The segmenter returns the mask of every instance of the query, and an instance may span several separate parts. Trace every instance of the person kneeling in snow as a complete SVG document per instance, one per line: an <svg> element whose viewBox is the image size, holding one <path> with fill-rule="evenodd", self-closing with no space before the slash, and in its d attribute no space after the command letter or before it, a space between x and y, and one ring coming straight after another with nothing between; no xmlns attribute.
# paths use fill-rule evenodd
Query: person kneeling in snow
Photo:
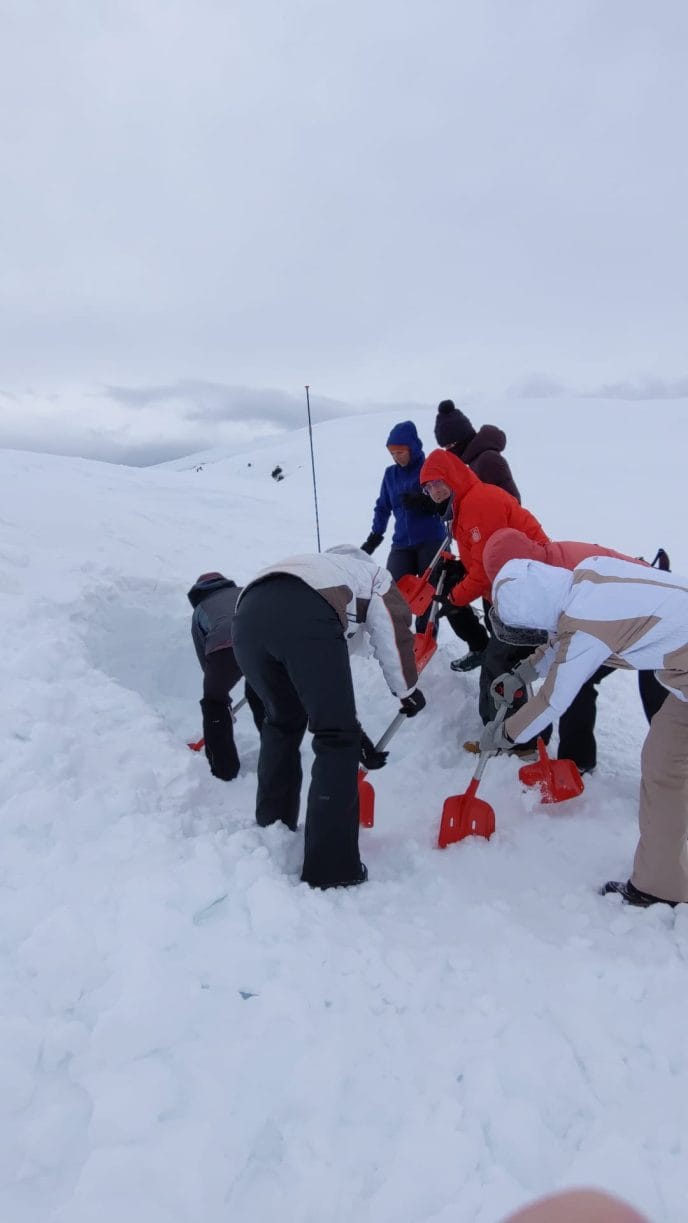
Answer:
<svg viewBox="0 0 688 1223"><path fill-rule="evenodd" d="M236 603L241 590L234 582L217 571L199 576L187 596L194 610L191 627L193 642L204 674L202 708L205 751L213 775L225 781L233 780L239 773L240 762L234 741L230 691L239 682L242 673L237 663L232 644L232 629ZM257 728L260 732L264 714L262 703L247 682L245 692Z"/></svg>
<svg viewBox="0 0 688 1223"><path fill-rule="evenodd" d="M358 763L371 768L384 766L386 753L377 753L357 721L348 649L361 625L367 633L390 690L401 702L401 710L412 717L426 704L418 687L410 610L388 573L358 548L342 544L324 553L292 556L261 571L239 596L234 623L234 650L244 675L263 701L265 712L258 766L257 821L262 827L280 820L294 831L297 825L302 775L300 747L307 725L313 735L314 760L307 806L302 880L316 887L348 886L364 882L368 873L359 856Z"/></svg>
<svg viewBox="0 0 688 1223"><path fill-rule="evenodd" d="M603 886L602 893L619 893L625 902L644 907L661 901L673 905L688 899L688 580L612 557L596 556L582 561L571 571L534 561L510 559L497 573L493 586L493 628L504 640L547 646L518 666L518 675L502 675L505 699L509 682L521 684L541 676L545 681L538 693L503 723L493 721L487 725L480 740L481 751L503 751L530 738L566 711L578 692L602 664L653 670L669 694L651 721L641 757L640 834L631 878L627 882L610 881Z"/></svg>

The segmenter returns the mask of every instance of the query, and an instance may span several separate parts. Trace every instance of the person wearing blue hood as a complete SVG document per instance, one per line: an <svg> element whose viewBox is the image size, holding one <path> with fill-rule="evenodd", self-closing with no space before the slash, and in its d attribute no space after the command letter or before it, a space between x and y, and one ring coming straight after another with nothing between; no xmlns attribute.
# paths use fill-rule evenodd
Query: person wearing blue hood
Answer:
<svg viewBox="0 0 688 1223"><path fill-rule="evenodd" d="M219 572L210 572L199 576L186 596L194 609L191 627L193 642L203 673L203 697L201 701L205 753L213 776L226 781L233 780L239 773L240 762L234 741L231 690L241 679L242 674L233 650L233 624L236 604L242 588ZM259 697L247 682L245 694L259 733L264 719L264 709Z"/></svg>
<svg viewBox="0 0 688 1223"><path fill-rule="evenodd" d="M374 511L371 532L361 547L370 556L382 542L390 517L394 516L394 529L390 554L387 560L387 568L395 581L408 574L416 576L424 572L437 552L439 545L446 534L446 527L437 515L434 503L421 491L419 476L425 457L415 424L410 420L394 425L385 444L394 462L385 471ZM426 615L417 621L417 631L423 631L427 619Z"/></svg>

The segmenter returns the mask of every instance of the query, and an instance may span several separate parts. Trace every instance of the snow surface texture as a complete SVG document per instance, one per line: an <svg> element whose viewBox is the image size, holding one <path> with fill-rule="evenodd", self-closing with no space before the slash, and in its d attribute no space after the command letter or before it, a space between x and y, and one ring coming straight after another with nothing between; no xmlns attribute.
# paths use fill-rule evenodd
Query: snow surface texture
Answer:
<svg viewBox="0 0 688 1223"><path fill-rule="evenodd" d="M376 827L360 837L371 882L353 891L318 893L299 883L302 835L253 823L257 735L246 712L237 721L242 777L227 786L184 743L200 733L200 674L191 644L186 591L198 573L218 567L242 583L266 562L316 546L306 431L233 455L212 454L146 471L14 452L1 453L0 592L3 692L0 1019L0 1218L16 1223L251 1223L275 1217L305 1223L489 1223L542 1192L579 1182L617 1191L659 1223L685 1220L688 1059L686 1040L688 914L682 909L632 910L595 892L605 878L627 878L635 841L639 751L645 728L633 676L606 679L599 698L599 768L580 800L546 809L520 787L513 759L491 761L482 787L498 818L495 838L435 849L442 801L465 788L474 762L458 745L477 732L477 678L448 670L461 645L443 625L440 650L422 680L429 708L398 733L386 770L375 775ZM685 405L579 401L501 403L471 414L508 428L508 454L527 503L553 537L591 539L651 558L660 543L669 549L676 570L688 573L688 555L676 512L685 466ZM383 467L390 414L320 424L315 432L323 546L365 538ZM370 735L379 735L397 710L373 659L353 659L360 716ZM434 413L416 419L429 444ZM278 484L268 474L278 462L286 475Z"/></svg>

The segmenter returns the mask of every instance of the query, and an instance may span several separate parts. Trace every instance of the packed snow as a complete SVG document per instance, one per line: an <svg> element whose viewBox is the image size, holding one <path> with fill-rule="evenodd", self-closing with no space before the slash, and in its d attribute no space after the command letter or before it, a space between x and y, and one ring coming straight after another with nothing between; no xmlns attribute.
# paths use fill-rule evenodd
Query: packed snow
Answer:
<svg viewBox="0 0 688 1223"><path fill-rule="evenodd" d="M683 907L633 910L596 890L608 878L627 878L634 846L643 719L634 675L616 674L601 685L598 722L599 766L580 799L546 808L517 781L518 761L491 760L480 790L496 811L496 835L436 849L442 800L465 789L475 762L460 746L478 732L477 676L451 673L448 662L464 649L443 624L438 652L421 681L429 706L393 740L388 767L374 776L377 824L360 838L371 881L361 888L320 893L300 883L302 832L256 827L253 816L258 738L247 710L236 723L242 776L225 785L185 743L200 733L201 676L191 642L187 590L199 572L218 568L242 584L267 562L316 547L308 436L304 429L232 453L217 451L145 470L16 452L1 452L0 593L3 690L0 1018L0 1219L18 1223L252 1223L278 1216L296 1223L495 1223L509 1211L549 1189L587 1182L619 1193L657 1223L679 1223L686 1215L688 1055L683 1019L687 1001L688 915ZM486 403L470 408L473 419L506 427L509 459L526 503L553 538L589 539L650 558L662 544L676 570L688 574L688 551L677 508L685 479L686 403L563 400ZM365 539L386 458L384 443L397 414L385 413L315 424L322 547ZM352 659L361 722L377 738L398 710L373 658ZM434 413L414 417L429 451Z"/></svg>

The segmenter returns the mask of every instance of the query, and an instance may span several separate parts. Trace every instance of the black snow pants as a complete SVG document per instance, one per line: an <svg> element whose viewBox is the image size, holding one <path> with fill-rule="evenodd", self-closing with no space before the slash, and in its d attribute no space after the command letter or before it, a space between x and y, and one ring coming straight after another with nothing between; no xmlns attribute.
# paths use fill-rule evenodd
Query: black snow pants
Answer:
<svg viewBox="0 0 688 1223"><path fill-rule="evenodd" d="M387 568L395 582L405 575L421 576L431 563L439 548L439 540L430 540L411 547L392 547L387 562ZM430 609L416 620L416 631L423 632L427 625Z"/></svg>
<svg viewBox="0 0 688 1223"><path fill-rule="evenodd" d="M361 873L359 847L358 768L361 734L356 715L352 678L344 631L336 612L322 596L294 575L274 574L249 587L240 600L233 624L233 646L242 672L265 706L258 765L257 822L263 826L282 820L291 830L297 827L302 776L300 745L307 726L313 735L314 760L306 810L303 881L322 887L359 881Z"/></svg>
<svg viewBox="0 0 688 1223"><path fill-rule="evenodd" d="M580 770L595 769L597 761L596 742L594 732L596 717L597 685L616 669L603 665L581 688L571 704L559 720L559 736L558 759L573 759ZM649 724L661 706L669 692L658 682L653 671L639 671L638 676L639 691L646 718Z"/></svg>
<svg viewBox="0 0 688 1223"><path fill-rule="evenodd" d="M465 642L470 652L483 653L488 643L488 632L471 605L466 605L462 607L457 607L446 614L446 621L458 638Z"/></svg>

